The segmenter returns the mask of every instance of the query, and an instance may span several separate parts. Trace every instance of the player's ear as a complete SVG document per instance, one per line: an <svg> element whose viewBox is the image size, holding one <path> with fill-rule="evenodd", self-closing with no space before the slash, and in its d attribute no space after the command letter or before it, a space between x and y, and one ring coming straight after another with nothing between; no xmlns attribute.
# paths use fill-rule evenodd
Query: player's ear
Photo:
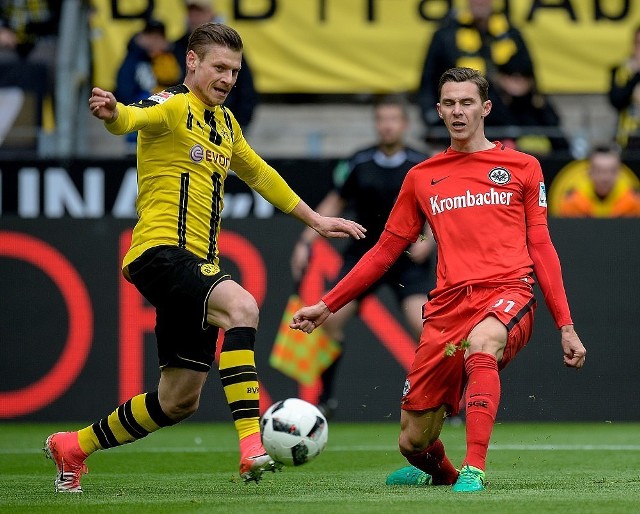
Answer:
<svg viewBox="0 0 640 514"><path fill-rule="evenodd" d="M488 100L484 102L483 107L483 111L481 115L483 118L487 116L490 112L492 107L492 103L491 100Z"/></svg>
<svg viewBox="0 0 640 514"><path fill-rule="evenodd" d="M198 57L196 53L192 50L189 50L186 55L186 65L188 70L193 70L196 68L198 61Z"/></svg>

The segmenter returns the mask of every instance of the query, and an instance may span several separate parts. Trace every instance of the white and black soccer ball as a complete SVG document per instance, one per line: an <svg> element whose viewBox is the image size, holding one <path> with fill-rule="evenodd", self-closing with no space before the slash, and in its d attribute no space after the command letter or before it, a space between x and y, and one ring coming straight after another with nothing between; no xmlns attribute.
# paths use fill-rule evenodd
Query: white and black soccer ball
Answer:
<svg viewBox="0 0 640 514"><path fill-rule="evenodd" d="M311 461L321 453L326 446L328 439L328 424L326 419L316 406L295 397L275 402L263 415L260 424L263 444L268 454L277 462L287 466L299 466Z"/></svg>

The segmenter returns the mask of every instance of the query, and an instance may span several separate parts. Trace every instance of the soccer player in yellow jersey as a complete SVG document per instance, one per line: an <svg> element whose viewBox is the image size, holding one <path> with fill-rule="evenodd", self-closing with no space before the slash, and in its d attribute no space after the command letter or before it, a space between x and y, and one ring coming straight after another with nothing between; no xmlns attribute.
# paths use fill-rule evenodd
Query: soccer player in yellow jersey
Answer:
<svg viewBox="0 0 640 514"><path fill-rule="evenodd" d="M254 357L254 345L259 314L255 298L219 267L218 244L225 179L230 169L275 206L293 216L326 237L364 237L364 227L352 221L319 215L295 194L278 173L256 154L246 141L235 118L223 105L240 72L243 44L237 32L224 24L208 23L197 28L190 37L186 57L187 74L184 83L168 89L132 106L118 103L112 93L94 87L89 103L93 115L103 120L108 131L117 135L139 130L137 146L138 176L137 221L129 250L123 261L123 273L157 310L156 334L161 374L157 391L141 394L124 403L105 418L76 432L58 432L48 437L43 450L57 464L56 490L60 492L81 492L80 476L87 471L85 460L93 452L132 442L158 429L179 422L197 411L201 392L214 359L218 328L225 331L219 361L220 376L240 441L240 474L244 481L259 481L264 471L275 469L275 465L262 446L259 428L259 389Z"/></svg>

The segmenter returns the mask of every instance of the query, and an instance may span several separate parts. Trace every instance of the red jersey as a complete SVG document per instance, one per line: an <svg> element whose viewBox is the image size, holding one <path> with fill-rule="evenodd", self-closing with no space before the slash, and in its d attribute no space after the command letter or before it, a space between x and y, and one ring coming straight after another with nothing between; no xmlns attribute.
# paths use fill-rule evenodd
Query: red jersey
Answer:
<svg viewBox="0 0 640 514"><path fill-rule="evenodd" d="M437 284L433 296L444 290L474 284L489 285L526 277L533 273L533 263L527 248L527 228L536 225L547 225L547 208L545 184L540 164L534 157L508 148L498 142L493 149L471 153L461 153L450 148L413 167L407 175L396 203L387 222L386 230L409 241L415 241L427 220L438 244Z"/></svg>

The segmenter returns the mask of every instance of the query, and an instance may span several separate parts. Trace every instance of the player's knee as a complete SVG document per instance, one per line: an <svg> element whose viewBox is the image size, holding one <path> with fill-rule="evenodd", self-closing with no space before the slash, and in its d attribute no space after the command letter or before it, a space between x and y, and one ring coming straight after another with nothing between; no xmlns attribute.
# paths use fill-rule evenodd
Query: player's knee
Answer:
<svg viewBox="0 0 640 514"><path fill-rule="evenodd" d="M495 356L498 360L501 358L505 348L505 344L501 341L489 338L477 338L469 342L470 343L465 356L467 357L475 353L484 353Z"/></svg>
<svg viewBox="0 0 640 514"><path fill-rule="evenodd" d="M196 412L199 406L200 395L190 395L162 406L164 413L175 422L181 421L187 418Z"/></svg>
<svg viewBox="0 0 640 514"><path fill-rule="evenodd" d="M496 357L501 356L504 350L506 342L506 337L504 341L500 338L494 337L488 334L476 334L475 336L469 338L469 346L466 353L467 358L470 354L479 353L484 353L492 355Z"/></svg>
<svg viewBox="0 0 640 514"><path fill-rule="evenodd" d="M233 306L230 310L229 314L231 327L236 326L257 327L259 318L259 310L256 302L252 295L247 294L235 299Z"/></svg>
<svg viewBox="0 0 640 514"><path fill-rule="evenodd" d="M428 434L422 433L410 433L407 431L402 431L399 438L399 448L401 455L408 456L420 453L434 443L437 438L431 440Z"/></svg>
<svg viewBox="0 0 640 514"><path fill-rule="evenodd" d="M478 352L491 354L497 357L502 354L506 345L508 333L506 327L496 318L492 316L488 316L471 331L468 338L469 348L468 346L467 355Z"/></svg>

